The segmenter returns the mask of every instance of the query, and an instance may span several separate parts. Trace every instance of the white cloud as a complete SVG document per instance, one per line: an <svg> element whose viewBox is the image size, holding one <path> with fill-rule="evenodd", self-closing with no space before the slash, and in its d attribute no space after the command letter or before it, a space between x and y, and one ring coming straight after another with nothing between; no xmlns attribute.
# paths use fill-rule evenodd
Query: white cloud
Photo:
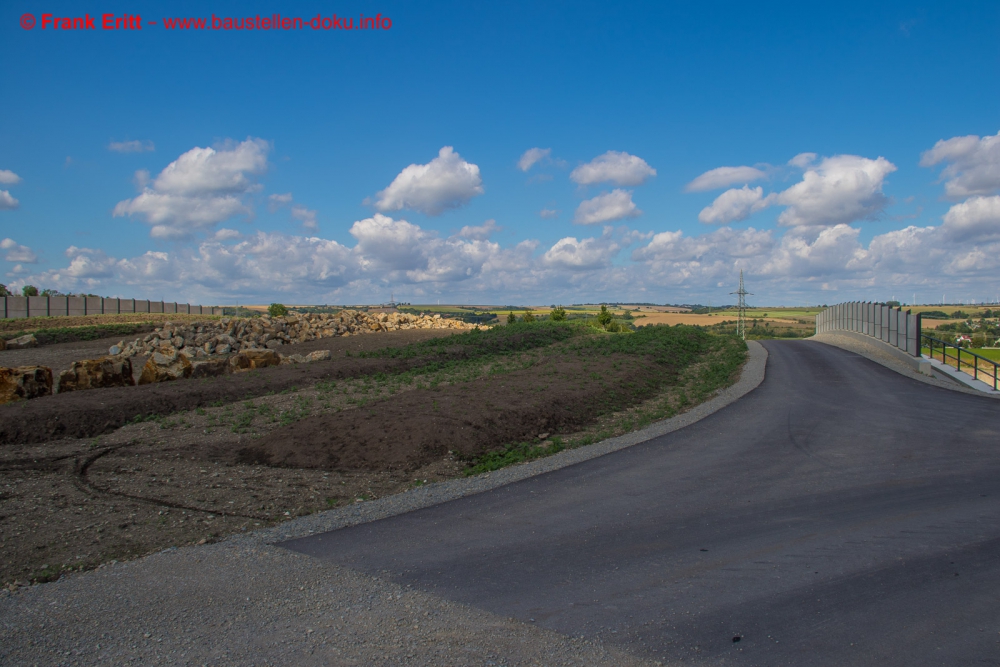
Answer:
<svg viewBox="0 0 1000 667"><path fill-rule="evenodd" d="M6 209L11 210L19 207L19 201L10 194L9 191L4 190L0 190L0 210Z"/></svg>
<svg viewBox="0 0 1000 667"><path fill-rule="evenodd" d="M801 169L805 169L816 160L818 154L810 152L806 152L798 154L788 161L789 165L797 167Z"/></svg>
<svg viewBox="0 0 1000 667"><path fill-rule="evenodd" d="M532 166L546 158L551 158L551 148L543 149L535 147L524 152L520 158L517 165L521 171L526 172L530 170Z"/></svg>
<svg viewBox="0 0 1000 667"><path fill-rule="evenodd" d="M770 256L759 269L760 274L794 278L821 279L853 273L866 267L867 253L857 240L861 231L846 224L840 224L821 230L815 240L811 241L797 234L786 234Z"/></svg>
<svg viewBox="0 0 1000 667"><path fill-rule="evenodd" d="M873 217L882 211L889 202L882 192L885 177L896 170L896 166L881 156L874 160L854 155L839 155L823 159L818 166L808 168L803 175L803 180L779 194L774 201L789 207L778 216L779 225L801 227L810 226L830 226Z"/></svg>
<svg viewBox="0 0 1000 667"><path fill-rule="evenodd" d="M212 238L217 241L225 241L243 237L242 235L238 230L227 228L221 228L215 232Z"/></svg>
<svg viewBox="0 0 1000 667"><path fill-rule="evenodd" d="M10 170L0 170L0 184L12 185L20 183L22 179L15 173Z"/></svg>
<svg viewBox="0 0 1000 667"><path fill-rule="evenodd" d="M947 238L958 241L965 241L996 240L1000 239L1000 195L987 197L973 197L961 203L952 206L943 217L944 223L941 228Z"/></svg>
<svg viewBox="0 0 1000 667"><path fill-rule="evenodd" d="M317 217L317 212L300 205L294 205L291 210L291 215L293 218L302 222L304 228L308 230L314 230L318 229Z"/></svg>
<svg viewBox="0 0 1000 667"><path fill-rule="evenodd" d="M11 262L32 263L38 263L37 255L32 251L30 247L18 244L12 238L4 238L0 243L0 249L7 251L4 257L5 261Z"/></svg>
<svg viewBox="0 0 1000 667"><path fill-rule="evenodd" d="M558 217L560 212L559 210L552 209L546 208L542 208L539 213L539 216L544 219L554 219Z"/></svg>
<svg viewBox="0 0 1000 667"><path fill-rule="evenodd" d="M607 266L622 247L612 239L608 233L601 237L578 240L574 237L566 237L559 240L542 255L542 262L545 266L549 267L574 271L599 269Z"/></svg>
<svg viewBox="0 0 1000 667"><path fill-rule="evenodd" d="M108 149L114 152L126 153L135 152L147 152L154 151L155 147L152 141L148 140L131 140L133 141L114 142L110 142Z"/></svg>
<svg viewBox="0 0 1000 667"><path fill-rule="evenodd" d="M949 163L942 172L942 178L946 179L945 186L945 195L952 199L980 195L989 195L1000 189L1000 134L982 137L974 135L953 138L939 141L929 150L922 154L920 166L929 167L942 163Z"/></svg>
<svg viewBox="0 0 1000 667"><path fill-rule="evenodd" d="M456 236L472 240L487 240L493 234L502 230L502 227L498 226L494 219L487 219L482 226L463 226Z"/></svg>
<svg viewBox="0 0 1000 667"><path fill-rule="evenodd" d="M571 171L570 179L581 185L586 185L609 182L622 186L639 186L648 178L656 175L656 170L649 166L643 159L625 152L609 151L580 166Z"/></svg>
<svg viewBox="0 0 1000 667"><path fill-rule="evenodd" d="M746 184L765 177L766 173L758 168L746 166L729 167L725 166L713 169L702 174L687 184L685 188L686 192L697 192L723 188L740 183Z"/></svg>
<svg viewBox="0 0 1000 667"><path fill-rule="evenodd" d="M632 200L632 192L621 189L615 189L610 192L602 194L580 203L576 211L574 219L575 223L587 225L592 224L599 224L620 219L636 217L642 213Z"/></svg>
<svg viewBox="0 0 1000 667"><path fill-rule="evenodd" d="M479 167L464 160L448 145L439 150L439 155L427 164L412 164L403 169L388 187L376 194L374 205L377 210L384 212L411 209L430 215L438 215L447 210L462 206L474 197L484 193Z"/></svg>
<svg viewBox="0 0 1000 667"><path fill-rule="evenodd" d="M197 147L188 151L172 162L150 183L148 171L136 172L136 181L144 191L137 197L119 202L113 210L114 217L140 215L152 226L151 236L158 239L175 240L187 238L197 231L206 231L219 222L241 214L250 214L251 210L241 197L259 189L252 176L265 172L269 145L264 140L250 138L238 144L228 144L218 149Z"/></svg>
<svg viewBox="0 0 1000 667"><path fill-rule="evenodd" d="M212 197L190 197L179 195L163 194L148 190L133 199L119 202L113 210L114 217L140 215L152 226L150 234L154 238L164 240L174 240L188 238L194 231L205 231L220 222L240 214L249 214L250 210L241 199L231 195Z"/></svg>
<svg viewBox="0 0 1000 667"><path fill-rule="evenodd" d="M279 194L272 194L268 196L268 208L270 212L274 212L283 206L290 204L293 200L292 193Z"/></svg>
<svg viewBox="0 0 1000 667"><path fill-rule="evenodd" d="M730 189L718 196L711 205L703 209L699 214L698 218L702 223L711 224L722 224L743 220L772 204L776 197L773 193L764 198L762 187L750 188L745 185L740 189Z"/></svg>

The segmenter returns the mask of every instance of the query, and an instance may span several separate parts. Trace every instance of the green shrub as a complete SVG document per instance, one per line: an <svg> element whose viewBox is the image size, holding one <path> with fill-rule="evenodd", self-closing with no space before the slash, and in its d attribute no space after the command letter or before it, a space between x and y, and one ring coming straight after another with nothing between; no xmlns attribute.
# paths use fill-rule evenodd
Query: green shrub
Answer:
<svg viewBox="0 0 1000 667"><path fill-rule="evenodd" d="M287 315L289 311L288 311L287 307L280 303L272 303L268 308L268 312L271 317L282 317Z"/></svg>
<svg viewBox="0 0 1000 667"><path fill-rule="evenodd" d="M614 319L612 313L607 309L606 305L602 304L600 312L597 316L597 320L601 327L606 329L607 327Z"/></svg>
<svg viewBox="0 0 1000 667"><path fill-rule="evenodd" d="M512 324L516 322L517 320L516 316L514 315L512 311L508 314L507 318L507 322L508 324Z"/></svg>
<svg viewBox="0 0 1000 667"><path fill-rule="evenodd" d="M550 315L550 319L553 321L565 321L567 317L566 312L564 308L560 306L551 310Z"/></svg>
<svg viewBox="0 0 1000 667"><path fill-rule="evenodd" d="M531 323L536 321L536 319L532 313L530 312L526 312L521 320L526 323Z"/></svg>

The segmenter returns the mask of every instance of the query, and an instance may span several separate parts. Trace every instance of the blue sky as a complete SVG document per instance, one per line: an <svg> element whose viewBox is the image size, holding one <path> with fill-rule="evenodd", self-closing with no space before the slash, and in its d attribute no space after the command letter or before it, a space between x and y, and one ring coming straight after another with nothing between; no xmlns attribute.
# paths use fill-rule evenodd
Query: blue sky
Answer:
<svg viewBox="0 0 1000 667"><path fill-rule="evenodd" d="M818 9L810 3L345 3L108 3L7 2L0 9L0 57L5 64L0 139L0 279L11 287L29 284L77 292L199 302L377 302L389 299L474 303L566 303L599 300L726 303L741 268L761 305L827 303L859 298L929 301L996 298L1000 231L1000 91L998 87L1000 4L835 3ZM165 30L163 17L269 16L277 11L289 16L389 16L390 30L263 31ZM57 31L41 26L43 15L140 14L142 31ZM32 31L20 27L26 12L38 20Z"/></svg>

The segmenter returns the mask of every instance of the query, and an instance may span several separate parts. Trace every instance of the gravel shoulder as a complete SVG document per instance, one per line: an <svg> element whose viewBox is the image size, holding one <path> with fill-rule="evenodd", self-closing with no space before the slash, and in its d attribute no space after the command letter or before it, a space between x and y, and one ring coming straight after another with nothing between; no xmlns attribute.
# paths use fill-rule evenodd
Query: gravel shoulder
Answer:
<svg viewBox="0 0 1000 667"><path fill-rule="evenodd" d="M750 355L738 381L712 399L676 417L623 436L472 478L459 478L301 518L206 545L172 549L128 563L116 563L46 584L0 592L0 662L7 664L171 664L574 665L653 665L594 642L571 638L302 556L277 546L280 541L399 514L482 491L612 452L687 426L715 412L756 388L763 379L767 352L757 343L749 342Z"/></svg>

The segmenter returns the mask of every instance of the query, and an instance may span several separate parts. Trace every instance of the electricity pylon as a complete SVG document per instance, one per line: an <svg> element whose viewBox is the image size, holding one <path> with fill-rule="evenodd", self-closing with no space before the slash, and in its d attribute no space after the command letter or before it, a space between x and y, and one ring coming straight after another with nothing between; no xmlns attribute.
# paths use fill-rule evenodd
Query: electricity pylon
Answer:
<svg viewBox="0 0 1000 667"><path fill-rule="evenodd" d="M746 303L745 296L753 294L746 291L744 286L743 271L741 268L740 274L739 287L738 291L731 293L738 295L738 314L737 335L745 341L746 333L746 329L745 325L747 304Z"/></svg>

